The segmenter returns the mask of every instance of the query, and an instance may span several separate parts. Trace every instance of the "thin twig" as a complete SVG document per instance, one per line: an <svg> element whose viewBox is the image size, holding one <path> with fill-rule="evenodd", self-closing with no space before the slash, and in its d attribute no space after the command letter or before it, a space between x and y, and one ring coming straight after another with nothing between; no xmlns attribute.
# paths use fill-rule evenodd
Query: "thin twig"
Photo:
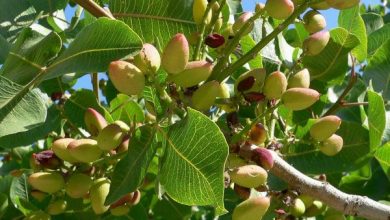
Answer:
<svg viewBox="0 0 390 220"><path fill-rule="evenodd" d="M342 107L345 98L353 88L355 84L357 81L357 75L355 71L355 60L352 56L352 64L351 71L351 75L349 83L343 92L338 99L333 105L324 115L325 116L333 114L338 111L338 109Z"/></svg>
<svg viewBox="0 0 390 220"><path fill-rule="evenodd" d="M99 84L98 73L92 73L91 76L91 82L93 87L93 91L95 95L98 102L99 103L100 103L99 88Z"/></svg>
<svg viewBox="0 0 390 220"><path fill-rule="evenodd" d="M347 194L339 190L328 183L312 179L299 171L282 159L276 152L272 151L274 161L274 165L270 172L284 181L289 184L289 186L301 193L306 194L323 202L329 206L347 215L363 217L372 220L390 220L390 206L382 204L363 196L353 195Z"/></svg>
<svg viewBox="0 0 390 220"><path fill-rule="evenodd" d="M115 19L113 15L109 12L93 1L91 0L72 0L76 3L82 7L90 13L96 17L107 17L113 19Z"/></svg>

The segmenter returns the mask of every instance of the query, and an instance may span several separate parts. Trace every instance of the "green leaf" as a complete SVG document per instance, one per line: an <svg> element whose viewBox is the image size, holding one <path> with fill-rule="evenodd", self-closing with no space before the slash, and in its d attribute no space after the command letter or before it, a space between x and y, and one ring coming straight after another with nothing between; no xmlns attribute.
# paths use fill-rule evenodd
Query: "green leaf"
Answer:
<svg viewBox="0 0 390 220"><path fill-rule="evenodd" d="M106 200L106 204L110 204L116 201L126 194L137 190L137 189L141 184L145 176L150 162L153 158L155 154L157 149L157 145L155 142L155 137L156 129L152 127L146 125L139 128L134 134L131 138L128 149L129 149L126 157L121 160L116 166L114 172L110 189L109 194Z"/></svg>
<svg viewBox="0 0 390 220"><path fill-rule="evenodd" d="M2 218L5 213L7 208L8 208L8 196L6 194L2 193L0 193L0 218Z"/></svg>
<svg viewBox="0 0 390 220"><path fill-rule="evenodd" d="M11 44L7 42L5 38L2 38L4 37L0 35L0 48L3 48L0 51L0 64L3 64L5 61L11 48Z"/></svg>
<svg viewBox="0 0 390 220"><path fill-rule="evenodd" d="M285 158L290 164L304 173L313 174L320 174L324 173L327 174L350 171L360 167L370 158L369 151L370 153L368 131L361 126L359 123L347 122L344 121L341 126L337 134L341 136L344 140L344 145L342 151L332 157L327 156L323 154L313 145L299 144L290 146L289 152L285 153Z"/></svg>
<svg viewBox="0 0 390 220"><path fill-rule="evenodd" d="M94 109L103 115L105 115L105 111L104 110L99 104L94 94L91 90L82 89L75 92L65 103L64 107L64 111L66 118L72 122L73 124L77 126L86 128L84 120L84 115L87 108L92 108Z"/></svg>
<svg viewBox="0 0 390 220"><path fill-rule="evenodd" d="M384 24L383 18L378 14L372 13L366 13L361 15L362 19L363 18L366 28L367 35L369 35L373 32L382 27Z"/></svg>
<svg viewBox="0 0 390 220"><path fill-rule="evenodd" d="M0 137L7 135L30 130L44 122L46 118L48 103L48 98L45 94L41 93L39 89L34 89L30 91L29 89L12 82L4 77L0 76Z"/></svg>
<svg viewBox="0 0 390 220"><path fill-rule="evenodd" d="M43 72L44 67L48 62L51 59L57 55L62 46L62 42L60 36L53 32L45 36L29 28L27 28L21 32L16 42L13 46L1 70L2 75L19 84L24 85L28 83L39 74Z"/></svg>
<svg viewBox="0 0 390 220"><path fill-rule="evenodd" d="M342 76L344 76L348 68L348 53L355 47L359 44L358 38L342 28L337 28L330 31L331 38L328 44L324 50L319 54L315 56L305 56L303 59L303 63L305 67L309 69L312 79L317 79L323 81L330 81Z"/></svg>
<svg viewBox="0 0 390 220"><path fill-rule="evenodd" d="M145 101L151 103L153 109L157 115L158 116L160 116L164 114L166 106L163 105L160 100L156 88L148 86L147 85L144 89L143 94Z"/></svg>
<svg viewBox="0 0 390 220"><path fill-rule="evenodd" d="M223 202L224 188L224 177L223 179L224 166L228 153L228 146L222 133L214 122L200 112L192 109L188 109L188 113L186 118L170 127L168 134L163 131L162 132L167 144L164 155L164 160L162 163L160 173L160 180L163 187L166 192L173 200L186 205L215 205L217 216L225 213Z"/></svg>
<svg viewBox="0 0 390 220"><path fill-rule="evenodd" d="M137 52L142 46L142 41L135 32L122 22L117 20L113 20L106 18L99 18L98 20L87 26L78 34L76 38L62 54L52 62L52 63L47 69L47 74L46 78L51 78L59 76L65 73L78 72L102 72L106 71L110 62L121 58L127 55Z"/></svg>
<svg viewBox="0 0 390 220"><path fill-rule="evenodd" d="M367 38L366 29L364 21L360 15L359 11L360 7L360 5L344 10L341 10L339 16L338 20L339 26L345 28L348 32L353 34L359 39L360 43L359 45L352 50L352 54L356 57L358 61L362 62L366 59L367 55Z"/></svg>
<svg viewBox="0 0 390 220"><path fill-rule="evenodd" d="M384 132L386 125L386 112L383 99L382 99L381 95L373 91L369 90L367 93L369 106L368 104L368 113L367 111L369 128L370 146L371 150L372 150L382 145L382 140Z"/></svg>
<svg viewBox="0 0 390 220"><path fill-rule="evenodd" d="M16 133L8 135L2 136L0 138L0 148L6 149L7 148L13 148L23 146L29 146L34 142L44 138L48 135L47 134L60 128L61 116L59 110L53 105L48 109L47 114L46 120L38 126L33 128L26 131Z"/></svg>
<svg viewBox="0 0 390 220"><path fill-rule="evenodd" d="M390 142L389 142L382 146L383 147L378 148L375 154L375 158L376 158L390 181Z"/></svg>
<svg viewBox="0 0 390 220"><path fill-rule="evenodd" d="M128 124L136 122L143 122L145 118L144 113L141 107L134 101L128 96L123 94L118 94L118 95L115 99L110 102L110 113L114 121L115 120L121 120Z"/></svg>
<svg viewBox="0 0 390 220"><path fill-rule="evenodd" d="M371 82L374 90L382 93L383 100L389 100L390 96L389 84L390 82L390 40L389 40L381 46L370 59L367 66L364 71L363 78L367 85Z"/></svg>
<svg viewBox="0 0 390 220"><path fill-rule="evenodd" d="M190 206L186 206L178 203L174 201L166 196L165 197L164 195L162 200L158 200L153 209L153 211L155 219L160 219L179 220L188 219L192 215L192 211Z"/></svg>
<svg viewBox="0 0 390 220"><path fill-rule="evenodd" d="M174 1L168 0L160 0L152 3L147 0L110 0L109 3L110 10L116 18L123 21L131 27L135 31L136 31L145 42L151 42L156 44L158 48L163 49L167 41L173 37L176 33L180 32L188 35L197 29L192 17L192 0L178 0Z"/></svg>
<svg viewBox="0 0 390 220"><path fill-rule="evenodd" d="M1 35L10 42L11 42L22 29L29 26L34 23L37 13L33 7L30 4L28 0L8 1L10 0L0 0L0 35Z"/></svg>
<svg viewBox="0 0 390 220"><path fill-rule="evenodd" d="M10 198L14 206L18 209L25 215L27 215L33 211L38 210L31 202L30 204L29 191L29 185L27 182L27 174L23 174L19 177L15 177L12 181L10 191Z"/></svg>
<svg viewBox="0 0 390 220"><path fill-rule="evenodd" d="M389 39L388 37L390 34L390 24L386 24L386 25L370 34L368 38L368 51L369 55L374 55L377 50L381 48L382 45L386 43Z"/></svg>
<svg viewBox="0 0 390 220"><path fill-rule="evenodd" d="M243 39L240 40L240 44L243 52L244 54L250 51L256 44L254 40L248 35L245 36L241 38ZM258 56L256 56L248 62L251 68L252 69L257 68L261 68L262 66L262 58L259 54Z"/></svg>
<svg viewBox="0 0 390 220"><path fill-rule="evenodd" d="M36 11L39 12L49 13L53 13L58 10L63 9L67 6L68 2L68 0L54 0L56 1L48 0L27 0L29 1L31 5L33 5Z"/></svg>

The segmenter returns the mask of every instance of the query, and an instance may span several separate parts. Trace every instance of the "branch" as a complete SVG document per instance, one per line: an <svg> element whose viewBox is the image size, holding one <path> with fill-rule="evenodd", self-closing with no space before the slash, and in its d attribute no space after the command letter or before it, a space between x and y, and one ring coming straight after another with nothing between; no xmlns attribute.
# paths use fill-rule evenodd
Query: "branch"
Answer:
<svg viewBox="0 0 390 220"><path fill-rule="evenodd" d="M115 19L113 15L109 12L93 1L91 0L72 0L76 3L82 7L90 13L96 17L107 17L113 19Z"/></svg>
<svg viewBox="0 0 390 220"><path fill-rule="evenodd" d="M329 206L347 215L363 217L372 220L390 220L390 206L382 204L363 196L353 195L347 194L339 190L326 182L321 182L308 177L290 165L280 157L278 156L276 152L271 151L274 159L274 167L269 171L273 174L283 180L299 192L309 195L320 200Z"/></svg>

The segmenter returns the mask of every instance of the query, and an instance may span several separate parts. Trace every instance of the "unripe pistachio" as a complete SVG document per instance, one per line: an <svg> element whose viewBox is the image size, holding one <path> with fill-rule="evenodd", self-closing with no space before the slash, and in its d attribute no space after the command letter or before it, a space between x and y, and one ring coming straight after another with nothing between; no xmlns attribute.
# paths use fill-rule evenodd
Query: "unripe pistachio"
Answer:
<svg viewBox="0 0 390 220"><path fill-rule="evenodd" d="M251 128L248 135L249 136L249 140L248 141L256 145L260 145L264 143L267 137L267 132L264 126L260 123L255 123Z"/></svg>
<svg viewBox="0 0 390 220"><path fill-rule="evenodd" d="M97 143L99 148L106 151L109 151L118 147L121 143L125 134L122 130L121 127L116 124L111 124L107 126L98 134L97 139Z"/></svg>
<svg viewBox="0 0 390 220"><path fill-rule="evenodd" d="M110 181L106 178L101 178L96 180L95 180L90 190L90 196L92 208L95 213L99 215L99 214L103 214L105 212L109 209L109 206L105 206L104 204L107 196L108 196L110 185Z"/></svg>
<svg viewBox="0 0 390 220"><path fill-rule="evenodd" d="M32 190L31 193L30 193L33 198L40 202L41 202L49 195L41 191L37 190Z"/></svg>
<svg viewBox="0 0 390 220"><path fill-rule="evenodd" d="M305 212L305 205L301 199L298 198L294 199L294 200L289 208L289 211L293 216L298 217L302 216Z"/></svg>
<svg viewBox="0 0 390 220"><path fill-rule="evenodd" d="M238 154L232 153L231 154L230 153L226 162L226 166L228 169L232 169L240 167L247 165L247 162L243 159L238 155Z"/></svg>
<svg viewBox="0 0 390 220"><path fill-rule="evenodd" d="M145 43L139 53L134 58L134 64L145 74L152 73L156 73L157 71L160 67L161 63L161 59L160 55L158 51L153 45L146 43Z"/></svg>
<svg viewBox="0 0 390 220"><path fill-rule="evenodd" d="M70 143L76 139L68 138L62 138L53 142L51 148L56 155L56 156L65 161L67 161L71 163L75 163L78 162L77 159L72 156L67 148L67 147L69 144Z"/></svg>
<svg viewBox="0 0 390 220"><path fill-rule="evenodd" d="M126 205L121 205L123 206L119 206L114 208L110 208L110 213L114 216L120 216L125 215L130 211L130 207Z"/></svg>
<svg viewBox="0 0 390 220"><path fill-rule="evenodd" d="M88 163L93 162L99 159L101 156L103 152L102 151L98 146L97 141L96 141L92 139L79 139L71 142L67 147L71 155L79 161L84 163Z"/></svg>
<svg viewBox="0 0 390 220"><path fill-rule="evenodd" d="M107 126L107 122L105 119L99 112L92 108L87 108L87 109L84 114L84 121L88 131L89 131L92 136L97 136L100 131L106 126Z"/></svg>
<svg viewBox="0 0 390 220"><path fill-rule="evenodd" d="M287 79L283 72L277 71L276 71L272 73L266 78L264 85L263 90L264 95L269 99L280 99L287 88Z"/></svg>
<svg viewBox="0 0 390 220"><path fill-rule="evenodd" d="M194 0L193 3L193 18L195 22L197 25L201 25L203 21L204 14L205 14L208 3L208 1L206 0ZM206 17L205 22L205 24L209 24L211 20L212 15L211 10L210 10Z"/></svg>
<svg viewBox="0 0 390 220"><path fill-rule="evenodd" d="M320 144L320 148L319 148L321 152L328 156L333 156L340 152L342 150L343 144L343 139L341 136L334 134L331 137L325 140Z"/></svg>
<svg viewBox="0 0 390 220"><path fill-rule="evenodd" d="M305 29L310 33L313 33L318 32L322 30L326 27L326 21L324 16L317 11L313 10L311 10L306 13L303 18L304 24Z"/></svg>
<svg viewBox="0 0 390 220"><path fill-rule="evenodd" d="M196 109L200 111L205 111L209 109L214 103L216 98L220 95L221 91L220 84L216 81L210 81L200 86L194 93L192 97L192 106Z"/></svg>
<svg viewBox="0 0 390 220"><path fill-rule="evenodd" d="M122 132L126 132L125 133L130 131L130 129L129 125L128 125L124 122L120 120L115 120L113 124L115 124L119 126L121 128Z"/></svg>
<svg viewBox="0 0 390 220"><path fill-rule="evenodd" d="M49 204L47 208L47 212L51 215L58 215L63 213L66 209L67 205L67 201L60 199L61 200L57 200Z"/></svg>
<svg viewBox="0 0 390 220"><path fill-rule="evenodd" d="M64 179L63 177L60 173L56 172L38 172L31 174L28 178L28 183L34 188L43 192L50 193L54 193L60 190L64 187Z"/></svg>
<svg viewBox="0 0 390 220"><path fill-rule="evenodd" d="M339 128L341 124L341 119L337 116L333 115L329 115L319 119L315 121L315 123L311 126L310 130L310 134L312 138L318 141L323 141L327 139L333 135Z"/></svg>
<svg viewBox="0 0 390 220"><path fill-rule="evenodd" d="M232 220L261 220L264 215L267 211L270 205L270 198L268 197L264 197L258 196L260 197L253 197L246 200L237 205L234 210L232 216Z"/></svg>
<svg viewBox="0 0 390 220"><path fill-rule="evenodd" d="M134 193L132 198L130 202L128 203L132 205L136 205L140 202L141 196L141 192L138 190L137 189Z"/></svg>
<svg viewBox="0 0 390 220"><path fill-rule="evenodd" d="M130 138L127 134L123 139L121 144L117 147L116 151L118 152L116 153L121 153L127 151L128 149L129 142Z"/></svg>
<svg viewBox="0 0 390 220"><path fill-rule="evenodd" d="M249 188L255 188L265 184L267 180L268 175L266 171L262 167L255 165L247 165L239 167L238 167L229 172L232 183L233 182L241 186Z"/></svg>
<svg viewBox="0 0 390 220"><path fill-rule="evenodd" d="M330 8L330 5L324 0L321 2L315 3L310 5L311 7L312 8L316 10L326 10Z"/></svg>
<svg viewBox="0 0 390 220"><path fill-rule="evenodd" d="M139 95L143 91L145 84L145 77L139 68L132 64L128 62L124 61L112 61L109 66L109 76L115 88L120 92L127 95Z"/></svg>
<svg viewBox="0 0 390 220"><path fill-rule="evenodd" d="M305 194L300 194L298 198L303 202L306 208L310 207L313 204L314 198L310 196Z"/></svg>
<svg viewBox="0 0 390 220"><path fill-rule="evenodd" d="M230 94L228 85L225 83L221 83L220 86L220 93L217 97L228 99L226 98L230 98Z"/></svg>
<svg viewBox="0 0 390 220"><path fill-rule="evenodd" d="M261 68L257 68L246 72L239 76L235 83L235 93L244 91L247 92L260 92L263 88L264 82L266 77L266 73L265 69Z"/></svg>
<svg viewBox="0 0 390 220"><path fill-rule="evenodd" d="M176 85L186 88L191 87L197 85L201 82L206 80L210 75L212 71L213 67L213 64L206 61L192 61L191 63L190 61L184 71L175 75L174 75L169 79L173 82L177 84Z"/></svg>
<svg viewBox="0 0 390 220"><path fill-rule="evenodd" d="M234 184L234 191L241 199L245 200L249 198L250 197L251 189L249 188L243 187L236 184Z"/></svg>
<svg viewBox="0 0 390 220"><path fill-rule="evenodd" d="M346 219L342 212L340 212L332 208L328 208L325 214L324 215L324 220L346 220Z"/></svg>
<svg viewBox="0 0 390 220"><path fill-rule="evenodd" d="M328 4L329 5L333 8L341 10L347 9L355 6L359 4L360 2L360 0L325 0Z"/></svg>
<svg viewBox="0 0 390 220"><path fill-rule="evenodd" d="M304 69L291 76L288 81L288 88L309 88L310 86L310 74L307 68Z"/></svg>
<svg viewBox="0 0 390 220"><path fill-rule="evenodd" d="M269 170L273 167L274 163L273 157L270 151L271 150L269 150L265 148L259 147L252 150L252 161L257 162L255 163L259 165L262 167L267 170Z"/></svg>
<svg viewBox="0 0 390 220"><path fill-rule="evenodd" d="M48 214L42 211L35 211L33 212L28 214L24 219L25 220L50 220L51 218L52 217Z"/></svg>
<svg viewBox="0 0 390 220"><path fill-rule="evenodd" d="M241 29L248 21L253 15L253 13L249 12L245 12L240 16L239 16L235 22L232 27L234 34L237 34ZM242 34L243 36L248 34L253 30L254 24L251 24L247 29L243 30Z"/></svg>
<svg viewBox="0 0 390 220"><path fill-rule="evenodd" d="M120 198L120 199L110 205L111 210L112 209L129 203L132 199L134 195L134 192L130 192L132 193L128 193Z"/></svg>
<svg viewBox="0 0 390 220"><path fill-rule="evenodd" d="M76 174L72 174L66 184L65 189L68 196L72 198L81 198L87 194L92 185L92 181L91 177L85 174L81 173L74 173Z"/></svg>
<svg viewBox="0 0 390 220"><path fill-rule="evenodd" d="M223 25L223 19L224 18L220 17L216 20L214 27L214 30L212 30L216 32L220 31ZM225 43L225 38L224 41Z"/></svg>
<svg viewBox="0 0 390 220"><path fill-rule="evenodd" d="M293 111L297 111L305 109L309 107L319 100L320 97L320 93L319 93L315 90L307 88L293 88L289 89L284 93L282 97L282 101L285 107Z"/></svg>
<svg viewBox="0 0 390 220"><path fill-rule="evenodd" d="M257 102L263 101L266 98L264 94L263 93L255 92L248 92L250 93L246 93L243 95L245 100L248 102L252 103Z"/></svg>
<svg viewBox="0 0 390 220"><path fill-rule="evenodd" d="M178 33L169 41L165 48L163 52L162 59L161 63L164 70L171 74L175 74L179 73L183 71L187 65L189 58L189 45L187 40L184 34L180 33Z"/></svg>
<svg viewBox="0 0 390 220"><path fill-rule="evenodd" d="M317 55L321 53L324 50L328 43L330 39L330 33L327 31L320 31L322 32L318 32L311 35L303 42L303 48L306 54L306 55L311 56Z"/></svg>
<svg viewBox="0 0 390 220"><path fill-rule="evenodd" d="M311 206L307 208L305 212L305 216L310 217L316 216L322 214L326 209L326 205L320 201L316 200L315 200Z"/></svg>
<svg viewBox="0 0 390 220"><path fill-rule="evenodd" d="M294 11L294 3L290 0L267 0L265 7L265 9L269 15L273 18L281 20L283 20L289 17Z"/></svg>

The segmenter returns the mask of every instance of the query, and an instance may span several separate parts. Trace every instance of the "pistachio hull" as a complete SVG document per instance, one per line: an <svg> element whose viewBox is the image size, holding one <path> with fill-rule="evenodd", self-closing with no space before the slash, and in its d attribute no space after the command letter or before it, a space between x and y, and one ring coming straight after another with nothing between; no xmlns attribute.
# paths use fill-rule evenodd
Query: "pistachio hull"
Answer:
<svg viewBox="0 0 390 220"><path fill-rule="evenodd" d="M72 198L81 198L87 194L91 187L92 183L91 177L87 175L80 173L75 173L77 174L72 174L66 184L65 189L68 196Z"/></svg>
<svg viewBox="0 0 390 220"><path fill-rule="evenodd" d="M206 61L191 61L193 62L189 62L184 71L180 73L174 75L169 79L177 85L185 88L194 86L206 80L211 74L213 68L212 64Z"/></svg>
<svg viewBox="0 0 390 220"><path fill-rule="evenodd" d="M238 205L235 208L232 215L232 220L261 220L264 215L267 211L270 205L270 198L266 197L252 197L242 202Z"/></svg>
<svg viewBox="0 0 390 220"><path fill-rule="evenodd" d="M90 196L92 208L95 213L99 215L99 214L103 214L105 212L109 209L109 206L105 206L104 204L107 196L108 196L110 186L110 182L108 179L104 178L100 178L95 181L90 190Z"/></svg>
<svg viewBox="0 0 390 220"><path fill-rule="evenodd" d="M74 139L70 138L63 138L55 141L53 143L51 148L56 156L61 159L68 162L73 163L78 162L78 160L72 156L67 147Z"/></svg>
<svg viewBox="0 0 390 220"><path fill-rule="evenodd" d="M179 73L183 71L187 65L189 58L189 45L187 40L184 34L178 33L169 41L164 50L162 56L161 64L164 70L171 74L175 74Z"/></svg>
<svg viewBox="0 0 390 220"><path fill-rule="evenodd" d="M109 76L115 88L120 92L129 96L133 95L137 95L141 94L144 88L145 84L145 77L139 68L130 63L123 61L114 61L110 63L109 70Z"/></svg>
<svg viewBox="0 0 390 220"><path fill-rule="evenodd" d="M284 93L282 97L282 101L285 107L293 111L297 111L305 109L309 107L319 100L320 95L316 90L305 88L293 88L289 89Z"/></svg>
<svg viewBox="0 0 390 220"><path fill-rule="evenodd" d="M233 170L229 173L232 181L233 182L241 186L248 188L255 188L265 184L267 180L268 175L266 171L262 167L255 165L246 165L244 166L238 167Z"/></svg>
<svg viewBox="0 0 390 220"><path fill-rule="evenodd" d="M294 3L290 0L267 0L265 7L265 9L269 15L273 18L281 20L283 20L287 18L293 13L294 9Z"/></svg>
<svg viewBox="0 0 390 220"><path fill-rule="evenodd" d="M339 128L341 124L341 120L338 116L330 115L331 116L326 116L317 120L311 127L310 130L310 134L315 140L319 141L323 141L327 139L333 135Z"/></svg>
<svg viewBox="0 0 390 220"><path fill-rule="evenodd" d="M76 158L79 161L84 163L88 163L93 162L97 160L101 157L102 153L102 151L98 146L97 141L90 139L78 139L80 140L75 140L70 143L67 147L72 157Z"/></svg>
<svg viewBox="0 0 390 220"><path fill-rule="evenodd" d="M38 172L31 174L28 178L28 183L34 188L43 192L50 193L54 193L60 190L64 187L64 180L61 174L60 174L56 172Z"/></svg>

